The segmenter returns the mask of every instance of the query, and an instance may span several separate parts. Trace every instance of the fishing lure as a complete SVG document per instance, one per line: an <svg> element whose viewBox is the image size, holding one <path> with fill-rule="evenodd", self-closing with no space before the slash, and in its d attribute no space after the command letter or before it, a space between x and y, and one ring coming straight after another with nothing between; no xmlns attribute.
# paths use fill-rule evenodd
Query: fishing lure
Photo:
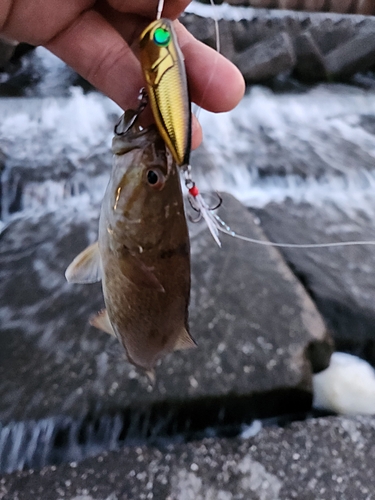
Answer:
<svg viewBox="0 0 375 500"><path fill-rule="evenodd" d="M191 145L191 108L184 60L171 20L164 18L153 21L143 32L140 38L140 58L150 103L158 130L178 166L183 167L189 164Z"/></svg>
<svg viewBox="0 0 375 500"><path fill-rule="evenodd" d="M159 132L171 153L177 165L182 168L185 178L185 184L188 190L188 198L191 205L205 220L215 240L220 247L217 221L210 208L204 200L191 176L190 158L191 146L191 104L183 55L179 45L172 21L161 17L163 6L163 1L159 0L157 19L148 25L140 37L140 56L141 64L146 83L146 87L153 115Z"/></svg>

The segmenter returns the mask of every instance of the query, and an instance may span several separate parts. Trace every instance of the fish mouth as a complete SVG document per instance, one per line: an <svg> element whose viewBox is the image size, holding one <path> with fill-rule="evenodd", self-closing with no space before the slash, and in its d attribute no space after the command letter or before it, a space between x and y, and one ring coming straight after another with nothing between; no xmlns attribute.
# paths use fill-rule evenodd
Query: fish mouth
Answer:
<svg viewBox="0 0 375 500"><path fill-rule="evenodd" d="M150 132L152 136L147 138L147 142L152 142L156 139L157 133L156 125L152 124L144 129L138 122L139 113L134 110L127 110L122 116L114 128L114 136L112 142L112 150L113 154L120 156L134 149L139 149L146 146L145 136L149 136ZM152 132L154 131L155 133L155 138Z"/></svg>

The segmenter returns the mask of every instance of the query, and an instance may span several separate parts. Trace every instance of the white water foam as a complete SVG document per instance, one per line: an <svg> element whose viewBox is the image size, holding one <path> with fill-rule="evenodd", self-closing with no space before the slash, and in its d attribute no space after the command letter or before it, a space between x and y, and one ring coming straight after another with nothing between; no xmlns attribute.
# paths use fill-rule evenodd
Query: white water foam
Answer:
<svg viewBox="0 0 375 500"><path fill-rule="evenodd" d="M100 174L88 176L88 171L95 171L97 163L103 163L101 156L106 158L104 167L111 164L111 143L113 132L113 127L122 110L109 99L98 93L90 93L86 95L78 88L72 88L70 98L12 98L0 100L0 108L2 119L0 123L0 150L4 154L6 167L1 177L2 187L2 225L12 219L9 215L9 207L14 198L18 183L22 182L22 208L24 212L56 209L68 199L78 196L88 197L95 203L101 200L111 170L102 168ZM11 176L11 170L14 166L29 169L45 167L50 169L51 178L44 181L38 179L26 181ZM65 168L75 173L69 178L58 173Z"/></svg>
<svg viewBox="0 0 375 500"><path fill-rule="evenodd" d="M212 18L219 20L237 21L246 20L250 21L259 18L273 20L293 16L293 18L302 21L309 19L314 22L314 20L319 21L323 19L330 19L334 21L342 20L343 14L331 13L307 12L276 9L271 9L247 7L236 6L230 5L225 2L219 5L212 6L203 4L194 0L186 7L185 12L195 14L203 17ZM361 15L351 15L351 18L355 18L358 22L368 17Z"/></svg>
<svg viewBox="0 0 375 500"><path fill-rule="evenodd" d="M109 151L113 130L114 117L120 115L121 111L119 107L109 99L98 93L90 93L85 95L80 88L72 87L70 98L10 98L1 100L0 147L4 154L11 159L13 164L27 162L28 166L37 166L67 159L76 163L96 152L104 150Z"/></svg>
<svg viewBox="0 0 375 500"><path fill-rule="evenodd" d="M196 169L196 173L201 189L212 189L229 192L249 206L261 207L273 201L280 203L289 198L297 202L306 201L316 205L330 200L347 209L352 207L367 208L367 197L372 197L375 184L375 170L370 169L375 162L375 144L374 135L361 126L361 116L375 116L375 95L373 91L367 91L343 85L324 84L302 94L293 93L277 94L261 86L253 87L237 108L230 112L216 115L202 110L200 119L204 133L204 146L215 168L204 171ZM267 167L267 162L272 161L264 141L264 135L281 146L283 157L295 164L306 162L304 155L307 146L326 168L325 172L318 176L309 173L309 165L303 167L307 172L306 179L297 174L275 175L262 175L261 170ZM337 144L344 144L355 152L352 157L347 157L345 150L341 151Z"/></svg>
<svg viewBox="0 0 375 500"><path fill-rule="evenodd" d="M330 200L347 210L354 207L366 210L374 189L375 171L371 167L375 160L375 146L374 135L361 125L362 116L375 116L374 92L343 85L324 84L303 93L276 94L261 86L252 87L236 109L228 113L212 114L202 110L200 117L204 133L204 146L214 168L203 170L193 163L194 177L201 190L228 191L250 207L261 207L273 201L280 203L289 198L297 202L306 201L317 205ZM41 165L51 165L64 159L70 161L82 175L82 183L88 191L82 193L77 175L63 182L51 179L43 183L31 182L24 187L24 210L53 209L77 196L87 196L96 203L103 195L106 182L102 174L87 181L86 166L94 158L104 154L110 163L111 154L110 149L113 125L121 111L117 105L102 95L95 93L85 94L75 87L70 98L1 99L0 147L11 165L26 165L36 168ZM307 146L324 166L325 170L321 175L309 174L309 164L303 166L307 172L305 178L289 168L288 161L296 165L310 162L304 156ZM265 137L281 147L286 169L285 175L272 174L272 162L275 158L270 155ZM357 152L351 157L347 157L346 152L341 150L340 144L345 144ZM7 186L3 186L3 199L7 196ZM264 176L265 169L270 171Z"/></svg>

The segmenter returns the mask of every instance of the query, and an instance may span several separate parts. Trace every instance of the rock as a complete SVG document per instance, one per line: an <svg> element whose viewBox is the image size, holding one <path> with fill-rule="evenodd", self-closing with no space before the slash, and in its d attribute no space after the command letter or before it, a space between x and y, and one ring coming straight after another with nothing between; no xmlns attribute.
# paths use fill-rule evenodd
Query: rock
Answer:
<svg viewBox="0 0 375 500"><path fill-rule="evenodd" d="M372 28L372 21L355 22L352 17L344 16L340 20L330 18L324 19L320 22L312 23L311 27L307 30L305 32L310 34L322 53L325 55L348 41L355 36L360 30L364 30L367 25L370 32Z"/></svg>
<svg viewBox="0 0 375 500"><path fill-rule="evenodd" d="M214 10L195 4L189 7L189 13L180 19L197 38L216 48L214 25L212 19L201 17L200 13L218 19L221 33L221 46L223 53L239 67L248 82L258 82L295 69L294 75L303 80L327 80L327 72L336 78L346 78L360 71L366 71L374 65L372 55L372 43L366 44L367 36L369 40L374 30L374 21L373 17L349 16L317 12L321 3L315 0L311 3L305 2L305 8L311 12L275 11L266 9L276 7L276 1L252 3L254 7L265 7L261 9L234 9L226 8ZM243 2L236 1L231 3L237 5ZM331 6L332 11L340 8ZM322 56L327 56L327 60L322 60ZM363 8L358 4L357 9Z"/></svg>
<svg viewBox="0 0 375 500"><path fill-rule="evenodd" d="M292 70L296 62L296 57L292 41L288 33L282 32L264 41L259 42L250 47L236 56L235 62L247 82L252 82L265 80L284 72L288 72Z"/></svg>
<svg viewBox="0 0 375 500"><path fill-rule="evenodd" d="M233 60L235 56L235 49L233 41L233 26L234 22L228 22L224 20L218 20L218 28L219 40L216 40L216 31L214 19L207 18L190 14L184 14L181 19L183 24L189 31L195 37L204 43L217 50L219 45L220 53L230 60Z"/></svg>
<svg viewBox="0 0 375 500"><path fill-rule="evenodd" d="M227 24L231 25L232 35L237 53L241 53L248 48L257 43L271 38L285 31L293 40L303 29L300 19L292 16L275 16L264 14L265 11L261 11L253 16L245 17L236 21L226 20Z"/></svg>
<svg viewBox="0 0 375 500"><path fill-rule="evenodd" d="M324 57L311 34L307 31L297 37L295 43L296 56L297 60L294 70L294 74L304 80L313 81L324 79L326 76L326 70L324 62Z"/></svg>
<svg viewBox="0 0 375 500"><path fill-rule="evenodd" d="M375 429L375 419L370 417L338 418L332 417L293 423L288 428L265 428L252 438L225 440L210 439L186 444L170 445L159 448L133 447L87 459L80 463L45 468L41 471L25 471L2 477L0 484L0 499L5 500L27 500L31 497L36 500L54 499L117 500L135 499L202 500L212 499L229 500L289 500L295 498L313 500L371 499L375 486L372 463L374 458L373 436Z"/></svg>
<svg viewBox="0 0 375 500"><path fill-rule="evenodd" d="M313 249L303 249L283 248L279 249L310 293L334 337L337 349L349 352L364 358L375 366L375 339L373 326L375 318L375 292L372 271L375 265L373 245ZM357 198L344 191L331 192L331 200L322 200L315 196L315 207L307 203L294 203L290 200L280 204L270 204L257 211L263 228L270 240L279 242L298 243L325 243L329 242L375 240L375 229L373 224L375 208L372 198L372 188L368 194L364 191L357 193ZM347 200L345 208L338 202L342 197Z"/></svg>
<svg viewBox="0 0 375 500"><path fill-rule="evenodd" d="M357 35L330 52L325 58L325 66L328 74L332 77L346 77L358 72L362 72L371 68L375 63L375 43L373 33L358 33Z"/></svg>
<svg viewBox="0 0 375 500"><path fill-rule="evenodd" d="M93 90L93 87L62 61L46 49L42 47L35 48L21 44L15 51L14 58L7 65L3 66L3 71L0 75L0 97L12 97L16 96L39 97L69 97L71 87L78 87L82 88L86 91Z"/></svg>
<svg viewBox="0 0 375 500"><path fill-rule="evenodd" d="M67 445L72 425L61 422L61 414L81 423L83 419L96 421L119 412L122 422L119 433L123 439L144 439L155 431L157 435L201 430L217 424L219 413L219 425L237 425L252 418L304 411L311 407L311 371L328 366L331 347L324 325L313 304L275 249L260 247L250 248L244 243L223 235L223 249L217 247L205 226L194 226L192 241L192 286L190 316L190 330L199 345L193 352L175 353L166 358L157 369L155 387L151 392L146 378L125 361L120 347L115 339L90 327L88 317L103 306L99 285L71 285L65 282L63 271L76 254L95 238L98 210L78 197L57 212L16 220L1 235L0 302L1 328L0 371L0 419L4 435L8 436L10 423L36 420L56 423L49 437L51 448L45 457L55 456L54 443L62 441L68 448L67 456L71 457L78 445ZM255 224L245 208L231 197L225 196L222 217L235 229L263 238L262 232ZM7 457L16 457L19 451L5 452Z"/></svg>
<svg viewBox="0 0 375 500"><path fill-rule="evenodd" d="M14 42L0 38L0 70L4 68L9 61L13 55L18 42Z"/></svg>
<svg viewBox="0 0 375 500"><path fill-rule="evenodd" d="M184 25L189 31L195 37L204 43L214 48L216 47L215 38L215 24L213 19L203 17L192 14L186 14L186 13L182 15L181 20Z"/></svg>

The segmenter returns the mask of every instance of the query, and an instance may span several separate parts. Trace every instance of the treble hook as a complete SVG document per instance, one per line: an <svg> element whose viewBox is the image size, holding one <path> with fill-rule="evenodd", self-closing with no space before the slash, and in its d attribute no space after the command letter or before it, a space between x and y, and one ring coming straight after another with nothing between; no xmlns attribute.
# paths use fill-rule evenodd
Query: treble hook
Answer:
<svg viewBox="0 0 375 500"><path fill-rule="evenodd" d="M216 210L222 203L222 199L218 193L216 194L219 198L219 202L217 206L213 208L209 207L202 197L195 183L191 178L190 173L190 165L185 170L185 185L188 190L188 199L191 206L199 215L194 221L191 217L192 222L198 222L202 218L204 219L214 239L220 248L221 245L219 237L220 223L219 217L215 214L213 214L213 210Z"/></svg>
<svg viewBox="0 0 375 500"><path fill-rule="evenodd" d="M124 135L131 129L138 118L148 104L148 96L145 88L143 86L139 92L138 98L139 104L136 110L129 110L121 117L119 122L115 125L114 130L114 134L118 136ZM130 119L128 117L130 113Z"/></svg>
<svg viewBox="0 0 375 500"><path fill-rule="evenodd" d="M189 203L192 209L197 212L201 213L201 209L196 206L192 200L196 199L196 198L199 193L199 191L194 181L193 181L190 177L185 179L185 185L188 190L190 196L188 198ZM219 193L215 192L216 196L217 196L219 201L218 202L214 207L209 207L207 204L205 208L210 211L214 211L218 209L222 204L223 200ZM198 221L202 218L200 213L200 217L196 220Z"/></svg>

